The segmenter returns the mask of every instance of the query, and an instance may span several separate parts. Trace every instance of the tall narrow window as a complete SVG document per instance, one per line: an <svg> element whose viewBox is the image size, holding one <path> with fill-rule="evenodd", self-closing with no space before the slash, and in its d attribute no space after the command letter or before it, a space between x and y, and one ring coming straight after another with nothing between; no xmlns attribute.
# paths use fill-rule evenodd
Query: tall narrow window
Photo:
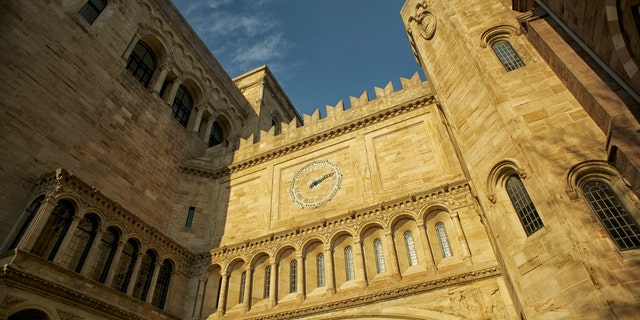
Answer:
<svg viewBox="0 0 640 320"><path fill-rule="evenodd" d="M180 85L177 92L173 102L172 109L172 113L173 117L179 121L185 128L188 122L193 103L192 97L187 88L182 85Z"/></svg>
<svg viewBox="0 0 640 320"><path fill-rule="evenodd" d="M375 254L376 268L378 274L383 273L386 271L385 263L384 260L383 249L381 240L378 238L373 241Z"/></svg>
<svg viewBox="0 0 640 320"><path fill-rule="evenodd" d="M271 278L270 280L271 274L271 266L266 266L265 271L264 281L263 298L268 298L270 293L270 286Z"/></svg>
<svg viewBox="0 0 640 320"><path fill-rule="evenodd" d="M347 281L356 279L355 278L355 273L353 261L353 255L351 246L347 246L344 250L345 261L346 275L346 279Z"/></svg>
<svg viewBox="0 0 640 320"><path fill-rule="evenodd" d="M103 233L101 241L98 247L98 251L94 265L91 278L104 284L110 268L119 242L119 233L114 228L110 227Z"/></svg>
<svg viewBox="0 0 640 320"><path fill-rule="evenodd" d="M69 268L73 268L77 272L81 271L96 235L98 226L98 221L96 217L92 215L87 215L80 221L67 250L67 251L70 256Z"/></svg>
<svg viewBox="0 0 640 320"><path fill-rule="evenodd" d="M448 237L446 232L445 225L441 222L440 222L436 224L436 230L441 247L443 256L445 258L451 257L453 256L451 248L449 244Z"/></svg>
<svg viewBox="0 0 640 320"><path fill-rule="evenodd" d="M67 232L76 210L71 202L64 200L60 200L50 215L44 228L37 240L31 252L36 255L51 261L53 260Z"/></svg>
<svg viewBox="0 0 640 320"><path fill-rule="evenodd" d="M246 278L246 271L243 271L241 275L240 282L239 294L238 303L243 303L244 299L245 290Z"/></svg>
<svg viewBox="0 0 640 320"><path fill-rule="evenodd" d="M404 238L410 267L418 264L418 260L417 255L415 248L414 241L411 231L406 231L404 234Z"/></svg>
<svg viewBox="0 0 640 320"><path fill-rule="evenodd" d="M173 271L173 267L172 263L168 260L164 260L157 279L154 295L152 302L153 305L161 309L164 309L165 304L167 297L170 283Z"/></svg>
<svg viewBox="0 0 640 320"><path fill-rule="evenodd" d="M272 123L271 126L274 127L274 136L276 136L280 134L281 132L281 128L279 123L281 122L277 121L275 120L277 119L272 119Z"/></svg>
<svg viewBox="0 0 640 320"><path fill-rule="evenodd" d="M93 23L105 8L107 4L107 0L88 0L85 4L80 10L78 14L86 20L89 24L93 24Z"/></svg>
<svg viewBox="0 0 640 320"><path fill-rule="evenodd" d="M150 250L147 250L144 255L141 262L140 269L134 288L133 293L133 297L143 301L146 301L156 263L156 256L154 252Z"/></svg>
<svg viewBox="0 0 640 320"><path fill-rule="evenodd" d="M321 287L325 286L325 278L324 259L324 255L321 253L316 256L317 274L317 287Z"/></svg>
<svg viewBox="0 0 640 320"><path fill-rule="evenodd" d="M131 279L133 271L134 266L138 255L138 246L133 239L129 239L124 245L120 259L120 263L115 277L113 281L112 287L115 289L124 293L127 291L128 285Z"/></svg>
<svg viewBox="0 0 640 320"><path fill-rule="evenodd" d="M519 176L517 175L511 175L506 182L506 189L510 199L515 209L527 236L532 234L543 227L542 221L525 188Z"/></svg>
<svg viewBox="0 0 640 320"><path fill-rule="evenodd" d="M296 273L297 275L297 262L296 260L292 260L290 263L290 288L289 292L292 293L297 292Z"/></svg>
<svg viewBox="0 0 640 320"><path fill-rule="evenodd" d="M154 53L148 45L141 41L139 41L134 48L128 59L126 69L141 83L146 87L148 86L156 67L156 58Z"/></svg>
<svg viewBox="0 0 640 320"><path fill-rule="evenodd" d="M509 42L505 40L499 40L494 42L491 46L496 55L499 59L507 71L512 71L525 66L524 62L522 60L518 54Z"/></svg>
<svg viewBox="0 0 640 320"><path fill-rule="evenodd" d="M640 248L640 229L637 222L633 218L609 185L600 181L594 180L585 183L582 187L582 191L592 209L608 234L621 250Z"/></svg>
<svg viewBox="0 0 640 320"><path fill-rule="evenodd" d="M224 140L222 127L220 125L217 121L214 121L211 131L209 139L209 147L213 147L213 146L221 144Z"/></svg>
<svg viewBox="0 0 640 320"><path fill-rule="evenodd" d="M185 227L187 228L191 228L195 212L195 207L189 207L187 218L185 223Z"/></svg>
<svg viewBox="0 0 640 320"><path fill-rule="evenodd" d="M39 197L33 201L29 208L26 210L28 214L25 218L20 224L20 228L16 234L15 234L13 239L8 249L10 250L16 248L19 242L23 236L31 222L39 210L41 206L42 201L44 200L44 195Z"/></svg>

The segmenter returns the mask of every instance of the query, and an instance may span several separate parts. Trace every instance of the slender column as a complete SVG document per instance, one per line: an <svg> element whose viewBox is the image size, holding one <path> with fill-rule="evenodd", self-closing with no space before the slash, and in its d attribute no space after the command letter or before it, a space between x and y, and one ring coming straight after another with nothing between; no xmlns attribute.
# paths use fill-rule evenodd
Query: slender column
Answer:
<svg viewBox="0 0 640 320"><path fill-rule="evenodd" d="M386 231L385 234L387 245L387 249L390 262L391 270L391 274L392 278L400 280L401 276L399 270L397 255L394 244L393 233L390 231Z"/></svg>
<svg viewBox="0 0 640 320"><path fill-rule="evenodd" d="M196 112L195 114L195 118L193 119L191 131L197 133L198 133L201 123L204 112L204 108L205 109L203 105L201 105L194 107L194 108Z"/></svg>
<svg viewBox="0 0 640 320"><path fill-rule="evenodd" d="M139 252L136 258L132 272L132 275L128 284L127 290L125 294L130 295L134 292L133 291L136 283L139 276L141 265L144 253L143 252Z"/></svg>
<svg viewBox="0 0 640 320"><path fill-rule="evenodd" d="M354 239L354 256L356 272L356 282L359 287L364 287L368 286L365 272L364 259L363 253L362 246L360 239Z"/></svg>
<svg viewBox="0 0 640 320"><path fill-rule="evenodd" d="M302 302L305 298L305 286L304 279L305 281L304 273L303 258L302 253L297 253L296 256L296 292L296 297L299 302Z"/></svg>
<svg viewBox="0 0 640 320"><path fill-rule="evenodd" d="M111 265L110 269L105 280L105 286L111 287L115 273L116 273L120 263L120 260L124 245L125 242L121 240L121 241L118 242L118 246L116 249Z"/></svg>
<svg viewBox="0 0 640 320"><path fill-rule="evenodd" d="M457 238L462 251L462 257L464 261L470 260L471 256L470 249L463 230L461 224L458 212L452 212L450 215L452 219Z"/></svg>
<svg viewBox="0 0 640 320"><path fill-rule="evenodd" d="M429 271L435 271L435 261L433 255L424 224L423 222L419 222L418 226L420 242L421 242L426 257L425 258L426 269Z"/></svg>
<svg viewBox="0 0 640 320"><path fill-rule="evenodd" d="M158 277L159 277L159 273L162 266L162 262L157 262L154 267L154 269L153 273L149 290L146 296L147 297L142 297L144 302L145 301L152 301L154 295Z"/></svg>
<svg viewBox="0 0 640 320"><path fill-rule="evenodd" d="M96 255L103 236L104 230L98 230L92 244L88 254L86 258L85 262L80 271L81 274L88 278L92 270L90 266L94 266L94 260L96 259Z"/></svg>
<svg viewBox="0 0 640 320"><path fill-rule="evenodd" d="M25 251L31 251L37 240L56 205L56 203L51 197L47 197L42 203L36 215L28 228L16 247Z"/></svg>
<svg viewBox="0 0 640 320"><path fill-rule="evenodd" d="M245 313L249 311L250 307L251 298L252 292L251 294L252 272L253 271L249 265L245 270L245 272L244 295L243 299L244 309Z"/></svg>
<svg viewBox="0 0 640 320"><path fill-rule="evenodd" d="M270 270L271 268L270 275L269 297L269 298L271 306L274 307L277 303L277 273L278 273L276 260L274 259L270 261Z"/></svg>
<svg viewBox="0 0 640 320"><path fill-rule="evenodd" d="M336 291L335 288L335 284L333 262L333 258L332 251L330 245L326 245L324 248L325 273L326 295L330 296L334 295Z"/></svg>
<svg viewBox="0 0 640 320"><path fill-rule="evenodd" d="M67 231L53 260L54 263L60 265L62 264L63 260L66 256L66 253L77 228L82 217L76 214L73 218L71 223Z"/></svg>
<svg viewBox="0 0 640 320"><path fill-rule="evenodd" d="M212 116L208 118L206 123L205 125L204 140L207 145L209 144L210 137L214 121L214 117Z"/></svg>
<svg viewBox="0 0 640 320"><path fill-rule="evenodd" d="M170 69L166 66L162 66L159 68L160 72L154 81L155 81L152 87L152 92L158 95L161 90L168 73L168 69Z"/></svg>
<svg viewBox="0 0 640 320"><path fill-rule="evenodd" d="M227 285L228 277L226 273L221 274L222 278L220 289L220 293L218 301L218 307L216 312L219 318L220 317L225 313L225 306L227 291Z"/></svg>
<svg viewBox="0 0 640 320"><path fill-rule="evenodd" d="M171 105L172 104L174 100L178 90L181 83L179 78L173 81L170 85L169 89L165 94L164 101L169 104Z"/></svg>

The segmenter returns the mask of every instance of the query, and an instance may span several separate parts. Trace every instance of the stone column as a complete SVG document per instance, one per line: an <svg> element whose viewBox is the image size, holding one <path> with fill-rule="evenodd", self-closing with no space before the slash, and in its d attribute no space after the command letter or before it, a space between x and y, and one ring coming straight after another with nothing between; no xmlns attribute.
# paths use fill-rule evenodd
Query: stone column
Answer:
<svg viewBox="0 0 640 320"><path fill-rule="evenodd" d="M208 147L209 143L210 137L214 121L214 116L212 116L208 118L206 123L205 123L204 140Z"/></svg>
<svg viewBox="0 0 640 320"><path fill-rule="evenodd" d="M60 245L57 251L53 260L55 264L61 265L65 256L71 241L74 236L76 230L82 217L77 214L72 218L72 221L67 230L66 234L63 236L63 240ZM68 265L64 267L69 267ZM70 261L66 261L67 263Z"/></svg>
<svg viewBox="0 0 640 320"><path fill-rule="evenodd" d="M250 307L251 299L251 295L252 295L251 291L252 275L253 271L249 265L245 270L244 297L243 296L244 311L245 313L249 311Z"/></svg>
<svg viewBox="0 0 640 320"><path fill-rule="evenodd" d="M216 313L220 318L225 312L225 306L227 291L227 285L228 277L226 273L222 273L221 275L222 279L221 284L219 289L220 291L218 302L218 305Z"/></svg>
<svg viewBox="0 0 640 320"><path fill-rule="evenodd" d="M424 224L424 222L418 222L419 237L424 251L425 251L425 261L426 269L431 272L434 272L436 268L435 266L435 262L431 248L426 231Z"/></svg>
<svg viewBox="0 0 640 320"><path fill-rule="evenodd" d="M158 68L160 72L154 81L155 81L151 87L152 92L156 94L159 94L161 90L168 73L168 69L170 69L166 66L162 66Z"/></svg>
<svg viewBox="0 0 640 320"><path fill-rule="evenodd" d="M111 265L110 269L107 274L107 276L105 280L105 286L111 287L115 273L116 273L120 263L120 260L124 245L124 241L120 240L118 243L118 247L116 249Z"/></svg>
<svg viewBox="0 0 640 320"><path fill-rule="evenodd" d="M16 248L26 251L31 251L33 248L39 236L43 230L49 218L57 203L51 196L45 198L42 203L36 215L22 237L22 238L17 244Z"/></svg>
<svg viewBox="0 0 640 320"><path fill-rule="evenodd" d="M395 248L394 240L392 231L386 231L385 234L387 244L387 248L391 269L391 275L393 279L400 280L402 276L400 275L397 255Z"/></svg>
<svg viewBox="0 0 640 320"><path fill-rule="evenodd" d="M139 276L141 265L144 254L143 252L139 252L136 258L132 272L132 273L126 292L127 295L131 295L133 292L136 283Z"/></svg>
<svg viewBox="0 0 640 320"><path fill-rule="evenodd" d="M152 302L155 291L156 286L158 277L159 277L159 273L162 266L162 262L156 262L153 273L149 290L146 296L147 297L142 297L142 301Z"/></svg>
<svg viewBox="0 0 640 320"><path fill-rule="evenodd" d="M470 262L471 256L470 249L463 230L461 224L458 212L452 212L450 215L453 222L454 227L458 241L462 251L462 256L463 260Z"/></svg>
<svg viewBox="0 0 640 320"><path fill-rule="evenodd" d="M276 260L272 259L271 261L270 259L270 276L269 297L271 307L275 307L277 303L277 273L278 273Z"/></svg>
<svg viewBox="0 0 640 320"><path fill-rule="evenodd" d="M165 91L165 97L163 97L163 99L167 104L172 105L178 90L181 83L180 78L173 80L169 87L167 91Z"/></svg>
<svg viewBox="0 0 640 320"><path fill-rule="evenodd" d="M333 263L333 258L332 251L330 245L326 245L324 248L325 273L326 295L330 296L334 295L336 291L335 288L334 270Z"/></svg>
<svg viewBox="0 0 640 320"><path fill-rule="evenodd" d="M302 253L297 253L296 256L296 299L300 302L304 301L305 297L305 285L304 281L305 279L304 274L303 257Z"/></svg>
<svg viewBox="0 0 640 320"><path fill-rule="evenodd" d="M359 238L354 238L354 265L356 273L356 282L358 286L363 288L368 285L366 277L362 245Z"/></svg>
<svg viewBox="0 0 640 320"><path fill-rule="evenodd" d="M83 276L89 277L92 270L89 266L94 266L94 260L96 259L96 255L103 236L104 230L98 230L92 244L83 266L80 271L80 274L85 275Z"/></svg>
<svg viewBox="0 0 640 320"><path fill-rule="evenodd" d="M195 117L192 124L191 131L196 133L197 134L200 128L201 123L204 112L205 107L202 105L201 105L194 107L194 108L196 112Z"/></svg>

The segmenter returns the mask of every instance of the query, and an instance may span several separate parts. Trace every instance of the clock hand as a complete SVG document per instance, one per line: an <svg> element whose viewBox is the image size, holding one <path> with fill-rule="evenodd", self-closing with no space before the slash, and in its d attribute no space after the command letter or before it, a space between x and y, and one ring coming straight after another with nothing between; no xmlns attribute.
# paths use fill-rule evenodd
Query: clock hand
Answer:
<svg viewBox="0 0 640 320"><path fill-rule="evenodd" d="M313 188L314 187L321 183L321 182L334 175L335 173L336 172L332 172L327 174L326 174L321 177L314 180L309 184L309 188Z"/></svg>

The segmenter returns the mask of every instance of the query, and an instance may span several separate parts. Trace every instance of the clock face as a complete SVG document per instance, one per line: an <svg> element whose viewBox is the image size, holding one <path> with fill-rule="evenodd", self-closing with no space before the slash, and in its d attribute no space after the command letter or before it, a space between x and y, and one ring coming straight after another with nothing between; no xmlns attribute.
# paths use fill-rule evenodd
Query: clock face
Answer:
<svg viewBox="0 0 640 320"><path fill-rule="evenodd" d="M338 165L331 161L327 160L315 160L301 168L296 174L292 180L289 192L292 200L295 204L303 208L315 208L327 202L336 194L340 187L342 179L342 173Z"/></svg>

